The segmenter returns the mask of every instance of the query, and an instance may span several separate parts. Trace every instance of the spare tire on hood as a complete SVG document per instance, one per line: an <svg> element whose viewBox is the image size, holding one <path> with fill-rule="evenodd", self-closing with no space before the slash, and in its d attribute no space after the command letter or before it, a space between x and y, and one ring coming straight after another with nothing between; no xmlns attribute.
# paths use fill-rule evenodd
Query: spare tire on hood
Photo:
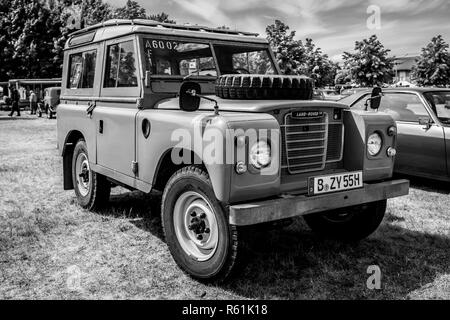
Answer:
<svg viewBox="0 0 450 320"><path fill-rule="evenodd" d="M270 75L259 75L237 74L231 75L221 75L216 81L215 91L217 96L224 99L258 100L271 99L304 100L308 100L312 99L314 85L313 80L305 76Z"/></svg>

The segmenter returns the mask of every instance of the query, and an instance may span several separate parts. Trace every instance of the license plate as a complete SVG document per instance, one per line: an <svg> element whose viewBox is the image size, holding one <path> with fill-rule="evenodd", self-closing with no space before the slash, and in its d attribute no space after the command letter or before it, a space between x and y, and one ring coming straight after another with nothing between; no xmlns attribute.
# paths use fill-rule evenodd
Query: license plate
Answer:
<svg viewBox="0 0 450 320"><path fill-rule="evenodd" d="M363 181L362 170L357 172L351 172L347 173L330 175L315 177L311 177L309 180L309 185L308 189L310 195L315 195L336 192L346 190L355 189L363 187Z"/></svg>

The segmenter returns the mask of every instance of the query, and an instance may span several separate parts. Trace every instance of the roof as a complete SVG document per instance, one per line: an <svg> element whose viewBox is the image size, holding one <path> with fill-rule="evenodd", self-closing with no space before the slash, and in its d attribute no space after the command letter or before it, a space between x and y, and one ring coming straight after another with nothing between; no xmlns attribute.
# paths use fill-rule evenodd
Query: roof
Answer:
<svg viewBox="0 0 450 320"><path fill-rule="evenodd" d="M428 92L439 92L446 91L450 92L450 88L446 88L426 87L400 87L396 88L384 88L382 89L383 93L393 92L397 92L404 93L413 92L421 94ZM367 90L359 91L352 95L346 97L339 101L340 102L346 104L352 104L362 96L366 94L371 92L371 88Z"/></svg>
<svg viewBox="0 0 450 320"><path fill-rule="evenodd" d="M267 39L259 37L257 33L253 33L240 31L235 31L228 29L220 29L194 25L182 25L163 23L157 21L142 19L127 20L125 19L113 19L83 29L72 33L67 43L66 47L73 47L82 44L91 43L136 33L147 33L165 35L173 35L197 38L203 39L220 40L238 41L264 44L268 43ZM75 40L80 39L80 41Z"/></svg>

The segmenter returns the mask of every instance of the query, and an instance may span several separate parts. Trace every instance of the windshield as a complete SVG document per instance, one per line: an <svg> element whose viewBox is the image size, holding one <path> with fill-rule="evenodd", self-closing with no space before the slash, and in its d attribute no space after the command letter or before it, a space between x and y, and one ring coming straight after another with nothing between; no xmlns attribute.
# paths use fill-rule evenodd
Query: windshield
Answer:
<svg viewBox="0 0 450 320"><path fill-rule="evenodd" d="M275 74L276 72L271 56L267 48L256 48L251 46L223 45L213 44L221 74Z"/></svg>
<svg viewBox="0 0 450 320"><path fill-rule="evenodd" d="M209 44L174 40L168 40L144 38L144 46L146 62L146 70L155 75L182 76L192 75L217 76L216 68L211 49Z"/></svg>
<svg viewBox="0 0 450 320"><path fill-rule="evenodd" d="M218 44L209 45L211 44L192 41L168 40L148 38L144 38L144 45L146 64L146 68L152 75L179 76L195 76L218 77L217 67L220 69L220 74L275 74L276 72L271 56L267 48L260 48L255 46L227 44L228 45ZM211 47L213 48L217 61L217 66Z"/></svg>
<svg viewBox="0 0 450 320"><path fill-rule="evenodd" d="M425 98L426 98L432 107L436 115L441 121L445 123L450 124L450 91L444 91L442 92L430 92L424 93Z"/></svg>

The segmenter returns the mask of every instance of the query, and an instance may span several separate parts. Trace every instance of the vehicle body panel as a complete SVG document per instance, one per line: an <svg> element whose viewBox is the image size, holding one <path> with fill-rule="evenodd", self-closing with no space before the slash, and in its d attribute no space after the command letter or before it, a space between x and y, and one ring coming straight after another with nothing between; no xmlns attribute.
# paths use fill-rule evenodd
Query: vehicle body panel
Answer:
<svg viewBox="0 0 450 320"><path fill-rule="evenodd" d="M251 225L257 223L263 223L301 216L346 207L383 200L387 198L402 196L408 193L409 185L409 180L396 180L369 184L365 184L364 188L341 192L310 197L305 195L291 196L283 197L262 201L234 205L230 207L230 213L229 220L230 224L241 226Z"/></svg>

